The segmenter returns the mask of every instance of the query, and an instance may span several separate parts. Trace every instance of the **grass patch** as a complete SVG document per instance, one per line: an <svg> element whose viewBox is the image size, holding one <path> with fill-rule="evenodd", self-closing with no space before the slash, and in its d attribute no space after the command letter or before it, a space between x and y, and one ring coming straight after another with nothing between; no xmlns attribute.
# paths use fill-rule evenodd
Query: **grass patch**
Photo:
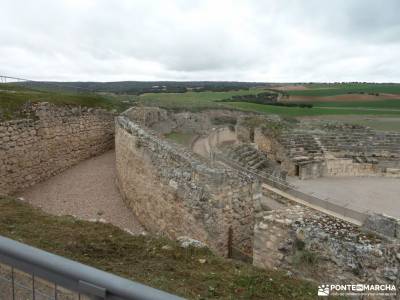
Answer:
<svg viewBox="0 0 400 300"><path fill-rule="evenodd" d="M193 134L178 132L172 132L165 135L165 138L175 142L182 145L189 146L194 137L194 135Z"/></svg>
<svg viewBox="0 0 400 300"><path fill-rule="evenodd" d="M209 250L189 249L182 249L175 242L163 238L146 236L133 236L109 224L87 222L78 220L71 217L58 217L49 215L24 203L11 199L0 199L0 234L19 241L42 249L151 286L191 299L314 299L317 291L316 286L304 281L289 277L280 272L260 270L244 263L226 260L214 255ZM166 251L161 248L168 244L171 249ZM198 259L206 259L206 263L200 263Z"/></svg>
<svg viewBox="0 0 400 300"><path fill-rule="evenodd" d="M211 119L212 124L215 125L232 125L232 126L236 125L237 121L237 118L232 116L216 116Z"/></svg>
<svg viewBox="0 0 400 300"><path fill-rule="evenodd" d="M318 255L315 253L305 248L305 244L304 241L296 239L295 241L295 245L294 246L295 252L292 259L293 264L299 266L301 265L306 266L313 266L317 264L318 260Z"/></svg>
<svg viewBox="0 0 400 300"><path fill-rule="evenodd" d="M304 250L297 250L293 257L293 259L292 261L295 266L303 265L307 266L312 265L310 266L314 266L317 264L318 260L318 258L315 253L312 252L308 250L302 249Z"/></svg>
<svg viewBox="0 0 400 300"><path fill-rule="evenodd" d="M21 116L20 115L20 110L25 103L30 102L49 102L58 105L77 105L89 107L97 107L109 110L114 109L118 111L122 111L129 107L129 103L126 103L116 98L112 98L93 93L71 93L61 92L41 91L10 84L0 84L0 119L9 119Z"/></svg>
<svg viewBox="0 0 400 300"><path fill-rule="evenodd" d="M230 98L233 96L248 95L254 95L265 91L264 89L258 88L252 88L248 90L243 90L224 92L213 92L209 91L201 92L172 93L153 93L143 94L138 97L138 101L149 106L157 106L168 109L177 109L194 111L203 109L214 108L227 108L227 106L222 103L218 103L218 101Z"/></svg>

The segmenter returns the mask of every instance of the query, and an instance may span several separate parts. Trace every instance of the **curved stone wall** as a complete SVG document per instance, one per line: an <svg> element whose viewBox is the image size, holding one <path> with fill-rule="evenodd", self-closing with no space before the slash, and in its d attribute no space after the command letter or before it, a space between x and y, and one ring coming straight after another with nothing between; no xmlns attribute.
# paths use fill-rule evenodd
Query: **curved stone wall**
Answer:
<svg viewBox="0 0 400 300"><path fill-rule="evenodd" d="M116 118L116 157L118 182L122 196L144 226L150 231L166 235L172 239L184 235L203 241L219 253L223 255L229 255L234 250L252 255L252 240L254 223L253 206L253 199L259 192L259 185L251 177L232 169L218 165L211 166L209 162L196 155L184 147L160 139L155 132L140 126L125 115Z"/></svg>

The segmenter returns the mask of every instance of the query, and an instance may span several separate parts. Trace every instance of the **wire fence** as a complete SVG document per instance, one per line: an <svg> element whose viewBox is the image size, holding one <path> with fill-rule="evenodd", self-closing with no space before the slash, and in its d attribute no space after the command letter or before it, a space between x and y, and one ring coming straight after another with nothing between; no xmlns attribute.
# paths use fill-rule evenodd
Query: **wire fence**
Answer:
<svg viewBox="0 0 400 300"><path fill-rule="evenodd" d="M9 76L5 75L0 75L0 82L3 83L21 82L25 82L34 81L32 80L22 78Z"/></svg>
<svg viewBox="0 0 400 300"><path fill-rule="evenodd" d="M22 85L25 83L30 84L28 83L33 83L36 85L33 87L39 89L45 87L48 89L55 88L65 89L67 88L71 89L75 89L78 91L91 92L95 92L94 90L86 87L78 86L73 84L67 83L61 83L63 84L53 81L41 81L23 78L19 77L15 77L6 75L0 75L0 83L6 84L9 83L17 83Z"/></svg>
<svg viewBox="0 0 400 300"><path fill-rule="evenodd" d="M23 271L12 266L0 263L0 299L9 299L16 300L20 299L29 300L33 299L50 300L88 300L91 298L84 294L67 289L57 285L57 284L36 276L33 272L32 274L24 272Z"/></svg>

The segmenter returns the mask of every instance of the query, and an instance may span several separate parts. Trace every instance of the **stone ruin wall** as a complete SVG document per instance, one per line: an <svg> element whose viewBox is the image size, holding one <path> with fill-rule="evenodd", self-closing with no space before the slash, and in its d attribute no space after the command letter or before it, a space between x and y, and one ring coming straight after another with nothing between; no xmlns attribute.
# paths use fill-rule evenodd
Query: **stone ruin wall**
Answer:
<svg viewBox="0 0 400 300"><path fill-rule="evenodd" d="M339 158L332 159L325 159L324 161L320 161L303 163L299 163L299 178L304 179L313 179L327 176L338 177L355 176L353 177L372 176L397 177L397 174L392 174L384 172L375 164L369 163L357 163L353 162L353 159ZM290 163L293 165L294 169L294 163Z"/></svg>
<svg viewBox="0 0 400 300"><path fill-rule="evenodd" d="M100 154L113 147L114 143L114 115L104 110L76 107L57 106L46 103L39 103L28 106L25 111L28 117L24 119L0 122L0 195L9 195L33 185L50 177L87 158Z"/></svg>
<svg viewBox="0 0 400 300"><path fill-rule="evenodd" d="M288 199L271 191L264 192L264 196L285 205L283 208L271 209L256 201L255 206L256 225L254 229L253 258L253 264L258 267L283 269L300 276L321 280L316 274L324 274L324 281L346 283L350 282L381 283L400 285L400 220L383 215L369 215L361 227L341 220L304 206L296 205ZM302 179L323 176L396 176L396 174L383 174L378 165L367 163L355 163L352 159L330 158L323 161L301 165L299 175ZM281 167L289 171L289 175L295 175L295 163L285 153L285 149L273 136L265 135L260 128L255 128L254 135L254 142L258 149L266 153L270 158L281 162ZM304 251L304 249L318 260L314 266L310 265L305 266L298 262L299 251ZM241 129L242 139L249 140ZM303 243L303 250L297 248Z"/></svg>
<svg viewBox="0 0 400 300"><path fill-rule="evenodd" d="M324 168L324 172L323 176L364 176L375 175L373 174L379 175L380 171L374 164L368 163L354 163L352 159L327 159Z"/></svg>
<svg viewBox="0 0 400 300"><path fill-rule="evenodd" d="M285 207L272 210L259 194L258 187L232 174L221 173L200 158L192 154L189 150L164 141L155 133L132 122L123 116L117 119L116 144L118 177L120 187L126 201L146 227L151 231L164 234L171 238L186 235L205 242L220 254L226 255L228 251L229 228L232 228L233 248L251 255L252 249L253 264L262 268L279 268L303 277L315 278L315 274L328 274L323 278L332 282L347 282L395 283L399 277L400 247L399 242L400 223L397 219L389 224L386 217L374 216L367 226L360 227L306 207L295 205L290 200L271 192L264 193L264 196L269 197L284 205ZM254 134L254 141L261 150L275 154L275 159L285 161L285 157L278 150L281 146L272 139L268 139L256 128ZM317 266L302 266L295 262L298 251L308 251L318 259ZM249 134L242 130L242 139L249 140ZM157 120L158 114L151 113Z"/></svg>
<svg viewBox="0 0 400 300"><path fill-rule="evenodd" d="M130 121L128 117L134 115L129 111L116 119L116 161L118 184L123 198L137 216L141 223L150 231L154 233L164 234L170 238L176 238L180 236L187 236L204 242L220 254L227 255L235 251L252 255L252 240L254 225L253 200L259 193L259 185L250 178L233 170L216 166L211 167L207 161L202 159L183 147L163 140L154 132L141 126L135 122Z"/></svg>
<svg viewBox="0 0 400 300"><path fill-rule="evenodd" d="M206 110L198 112L192 112L188 111L176 112L168 111L164 109L156 107L137 107L134 109L127 110L125 113L129 118L142 126L149 128L159 133L164 134L170 133L174 131L186 133L196 134L203 137L208 135L213 128L230 127L234 130L234 124L240 117L243 113L238 111L234 111L225 109L210 110Z"/></svg>
<svg viewBox="0 0 400 300"><path fill-rule="evenodd" d="M303 163L299 162L299 172L298 176L302 179L306 179L317 178L325 176L360 176L383 175L381 171L376 167L378 166L368 163L354 163L352 159L347 159L335 158L333 159L326 159L322 161L311 162ZM277 140L272 137L265 135L260 128L256 128L254 134L254 141L259 149L267 154L272 159L281 162L281 167L288 172L288 176L296 176L296 163L293 161L285 154L286 150Z"/></svg>
<svg viewBox="0 0 400 300"><path fill-rule="evenodd" d="M300 162L300 172L299 177L302 179L311 179L328 176L336 177L342 177L351 176L358 177L369 176L367 177L374 176L400 178L399 168L384 168L379 164L365 163L358 163L353 161L353 159L343 158L335 158L331 159L329 158L322 161L314 162L310 162L302 164Z"/></svg>
<svg viewBox="0 0 400 300"><path fill-rule="evenodd" d="M260 205L256 205L256 224L254 230L254 239L253 264L258 267L271 269L276 268L286 270L295 275L311 278L320 281L348 284L350 282L360 282L374 284L400 284L400 221L383 215L373 215L360 227L306 207L298 205L294 205L287 199L270 191L267 196L286 204L283 208L272 210L266 210ZM313 262L305 261L311 258L317 260ZM308 255L301 258L302 253L307 253ZM323 274L323 278L319 278L319 274Z"/></svg>
<svg viewBox="0 0 400 300"><path fill-rule="evenodd" d="M254 135L254 142L257 146L259 150L264 152L272 160L276 161L280 163L282 169L288 172L287 175L291 176L295 176L295 164L289 159L285 153L286 152L283 146L278 143L277 140L271 137L267 136L263 133L261 128L255 128Z"/></svg>
<svg viewBox="0 0 400 300"><path fill-rule="evenodd" d="M400 177L400 163L393 161L387 162L388 166L385 166L385 161L381 161L376 164L364 162L362 163L355 162L350 158L335 157L335 156L329 153L320 159L305 162L299 161L297 162L291 158L286 154L288 150L284 146L280 144L278 140L272 136L265 134L261 128L255 128L254 133L254 143L257 145L258 149L266 153L268 157L280 163L283 170L287 171L289 176L298 176L302 179L311 179L328 176L336 177L353 176L369 176ZM299 166L298 174L296 174L296 165Z"/></svg>
<svg viewBox="0 0 400 300"><path fill-rule="evenodd" d="M278 143L276 139L270 136L265 135L260 127L258 127L251 129L241 124L237 124L236 129L237 138L240 142L247 143L254 143L257 149L265 153L270 160L275 161L279 163L282 169L286 171L288 176L295 176L295 164L287 157L286 152L283 146Z"/></svg>
<svg viewBox="0 0 400 300"><path fill-rule="evenodd" d="M158 138L159 133L155 133L129 120L125 115L117 119L116 134L117 169L119 185L126 202L138 216L140 221L152 232L165 234L172 239L184 234L202 241L222 255L228 255L229 228L232 228L233 250L252 255L254 265L263 268L279 268L299 276L334 282L398 283L400 275L400 246L399 241L400 223L397 219L389 222L386 216L373 216L361 227L304 206L295 205L292 201L272 192L266 192L262 198L256 185L226 170L221 172L217 166L212 167L206 162L186 149ZM265 136L256 128L254 134L254 141L260 149L275 155L273 159L280 160L284 165L286 157L281 153L279 144ZM305 262L296 262L299 252L305 252L317 259L316 265L301 265ZM272 209L264 198L268 197L282 204L282 208ZM241 130L240 139L248 142L250 137L248 132ZM163 115L150 113L156 119ZM323 274L323 278L315 278Z"/></svg>

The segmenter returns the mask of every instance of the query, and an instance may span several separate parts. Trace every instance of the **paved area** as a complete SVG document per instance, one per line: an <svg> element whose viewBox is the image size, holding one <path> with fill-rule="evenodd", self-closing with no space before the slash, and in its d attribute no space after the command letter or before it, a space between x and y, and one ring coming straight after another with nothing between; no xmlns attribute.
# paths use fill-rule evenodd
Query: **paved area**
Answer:
<svg viewBox="0 0 400 300"><path fill-rule="evenodd" d="M372 212L383 213L400 218L400 179L379 177L342 177L338 178L332 177L321 178L309 180L300 180L296 178L289 178L290 183L296 186L299 190L332 202L341 205L354 209L361 212Z"/></svg>
<svg viewBox="0 0 400 300"><path fill-rule="evenodd" d="M143 230L137 219L124 203L115 184L116 171L115 170L115 152L111 151L101 155L84 161L60 174L55 176L44 182L40 183L18 195L33 205L41 208L46 212L57 215L73 215L81 219L88 220L93 220L95 219L111 223L121 228L137 234Z"/></svg>

